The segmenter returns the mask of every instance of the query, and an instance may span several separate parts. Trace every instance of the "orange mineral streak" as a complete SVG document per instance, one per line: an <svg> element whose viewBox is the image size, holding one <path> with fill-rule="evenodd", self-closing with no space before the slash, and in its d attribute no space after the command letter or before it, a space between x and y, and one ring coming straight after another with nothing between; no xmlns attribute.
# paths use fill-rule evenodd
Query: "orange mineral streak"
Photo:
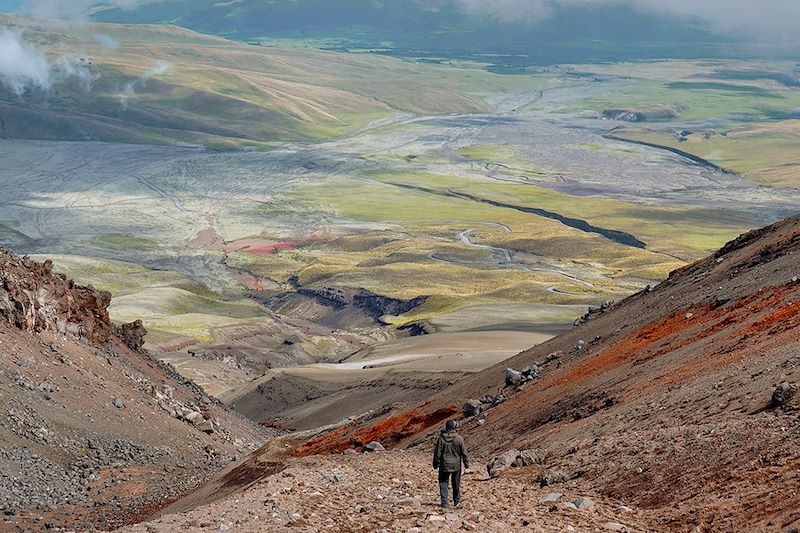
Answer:
<svg viewBox="0 0 800 533"><path fill-rule="evenodd" d="M349 448L366 445L371 442L376 441L386 445L390 445L419 434L439 423L458 414L460 410L455 406L449 406L430 412L430 405L426 404L412 411L390 417L384 420L354 432L352 426L343 427L321 437L307 442L294 450L293 455L297 457L322 454L340 453Z"/></svg>
<svg viewBox="0 0 800 533"><path fill-rule="evenodd" d="M647 325L631 335L624 338L596 356L592 356L566 373L558 377L552 385L559 386L579 382L589 377L618 367L626 363L630 363L647 354L652 358L670 349L681 336L700 324L710 321L709 312L712 306L702 306L680 311L663 320ZM687 318L688 314L692 314L691 318Z"/></svg>

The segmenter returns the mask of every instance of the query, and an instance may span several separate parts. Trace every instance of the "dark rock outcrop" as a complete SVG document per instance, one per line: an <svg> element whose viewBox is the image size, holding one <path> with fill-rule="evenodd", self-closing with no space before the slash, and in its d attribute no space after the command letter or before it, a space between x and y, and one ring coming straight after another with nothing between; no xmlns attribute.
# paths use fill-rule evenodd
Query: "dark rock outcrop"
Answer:
<svg viewBox="0 0 800 533"><path fill-rule="evenodd" d="M4 320L22 330L30 332L52 331L75 337L81 337L98 344L107 343L112 333L112 325L107 311L111 301L110 293L89 287L79 286L62 274L53 273L52 261L37 262L26 256L21 258L4 248L0 247L0 320Z"/></svg>
<svg viewBox="0 0 800 533"><path fill-rule="evenodd" d="M130 323L120 325L116 327L116 333L125 344L132 349L137 351L142 349L145 343L145 337L148 333L141 320L137 320Z"/></svg>

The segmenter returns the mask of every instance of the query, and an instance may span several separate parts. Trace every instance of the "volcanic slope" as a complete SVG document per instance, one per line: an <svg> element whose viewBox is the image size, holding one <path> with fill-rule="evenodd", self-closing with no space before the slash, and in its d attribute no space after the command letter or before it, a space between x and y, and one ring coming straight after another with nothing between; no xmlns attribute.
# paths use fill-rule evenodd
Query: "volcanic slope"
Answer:
<svg viewBox="0 0 800 533"><path fill-rule="evenodd" d="M76 285L63 275L52 273L52 262L38 263L0 248L0 511L0 531L113 528L147 515L157 505L192 489L216 469L264 443L268 435L264 430L231 412L199 388L140 349L143 330L140 323L115 328L108 318L109 293Z"/></svg>
<svg viewBox="0 0 800 533"><path fill-rule="evenodd" d="M568 333L449 387L421 406L339 426L311 438L295 435L294 459L281 458L285 467L314 470L309 461L333 472L363 468L367 472L329 491L354 495L345 504L333 498L311 506L312 488L289 478L282 483L291 489L272 494L271 504L280 509L271 515L277 527L300 519L280 513L297 511L304 520L352 531L431 529L485 519L493 531L522 530L556 531L568 524L590 531L599 526L631 531L789 531L800 526L800 450L798 397L791 397L800 376L800 216L739 237L712 256L675 272L656 288L635 294ZM534 465L508 469L499 476L479 483L487 475L468 477L465 497L470 504L437 524L433 475L425 474L428 450L442 420L459 412L467 399L497 394L500 389L508 399L461 423L461 428L477 466L507 450L540 449ZM390 449L380 461L363 459L362 467L353 466L354 457L309 458L340 452L376 440ZM547 492L591 497L597 505L587 513L538 501ZM506 366L520 369L538 364L541 376L522 387L505 387ZM211 501L205 496L236 475L227 474L172 510ZM275 442L244 463L249 472L277 459ZM227 499L190 512L190 516L231 511L236 505ZM277 478L267 476L259 482L247 479L252 494L268 495ZM399 465L398 484L369 476L369 468L390 469ZM392 504L400 493L421 498L423 508L409 511L406 504ZM156 520L156 525L181 523L181 517ZM357 499L362 505L361 514L349 508ZM346 527L355 512L358 526Z"/></svg>

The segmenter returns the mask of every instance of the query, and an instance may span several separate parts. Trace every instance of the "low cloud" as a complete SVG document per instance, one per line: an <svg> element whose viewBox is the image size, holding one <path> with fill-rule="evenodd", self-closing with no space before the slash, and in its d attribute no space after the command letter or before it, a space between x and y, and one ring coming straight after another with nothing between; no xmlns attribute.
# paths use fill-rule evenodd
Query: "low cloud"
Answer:
<svg viewBox="0 0 800 533"><path fill-rule="evenodd" d="M4 28L0 28L0 83L17 96L21 96L28 88L39 88L43 90L49 90L52 84L51 68L46 55L37 47L24 39L21 31L17 31Z"/></svg>
<svg viewBox="0 0 800 533"><path fill-rule="evenodd" d="M64 54L52 59L37 45L26 39L22 29L0 28L0 83L18 98L29 91L39 90L45 92L50 91L54 84L61 82L75 84L81 91L90 92L99 75L92 71L91 60L85 57L72 57Z"/></svg>
<svg viewBox="0 0 800 533"><path fill-rule="evenodd" d="M535 22L547 19L555 14L559 7L610 5L626 5L645 12L674 15L693 16L703 18L719 29L730 30L740 30L752 33L757 33L766 38L782 37L797 38L800 33L800 0L761 0L757 2L753 0L422 0L433 7L449 4L456 4L471 15L494 18L503 22Z"/></svg>
<svg viewBox="0 0 800 533"><path fill-rule="evenodd" d="M94 36L94 41L105 49L111 51L115 51L120 47L121 43L117 40L105 34L98 34Z"/></svg>

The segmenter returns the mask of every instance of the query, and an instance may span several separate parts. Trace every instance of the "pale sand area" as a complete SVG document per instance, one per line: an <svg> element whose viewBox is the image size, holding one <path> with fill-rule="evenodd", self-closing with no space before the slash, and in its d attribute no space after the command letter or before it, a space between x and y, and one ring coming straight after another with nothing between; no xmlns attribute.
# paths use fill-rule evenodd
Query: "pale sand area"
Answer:
<svg viewBox="0 0 800 533"><path fill-rule="evenodd" d="M478 372L511 357L524 350L549 340L554 335L543 332L502 331L483 331L479 332L446 332L429 335L399 339L376 345L355 355L338 365L312 365L333 371L350 370L358 370L364 368L391 368L405 371L436 372Z"/></svg>
<svg viewBox="0 0 800 533"><path fill-rule="evenodd" d="M582 305L559 305L539 303L529 304L510 304L478 305L464 308L448 314L432 318L428 321L439 331L444 332L469 331L499 331L532 332L536 334L546 333L553 336L569 329L571 323L586 312L588 306Z"/></svg>
<svg viewBox="0 0 800 533"><path fill-rule="evenodd" d="M337 364L323 363L269 370L260 378L221 395L222 400L237 411L257 421L297 430L311 429L402 404L411 404L422 400L456 380L495 365L525 350L553 338L550 333L499 331L444 333L392 340L362 351Z"/></svg>

